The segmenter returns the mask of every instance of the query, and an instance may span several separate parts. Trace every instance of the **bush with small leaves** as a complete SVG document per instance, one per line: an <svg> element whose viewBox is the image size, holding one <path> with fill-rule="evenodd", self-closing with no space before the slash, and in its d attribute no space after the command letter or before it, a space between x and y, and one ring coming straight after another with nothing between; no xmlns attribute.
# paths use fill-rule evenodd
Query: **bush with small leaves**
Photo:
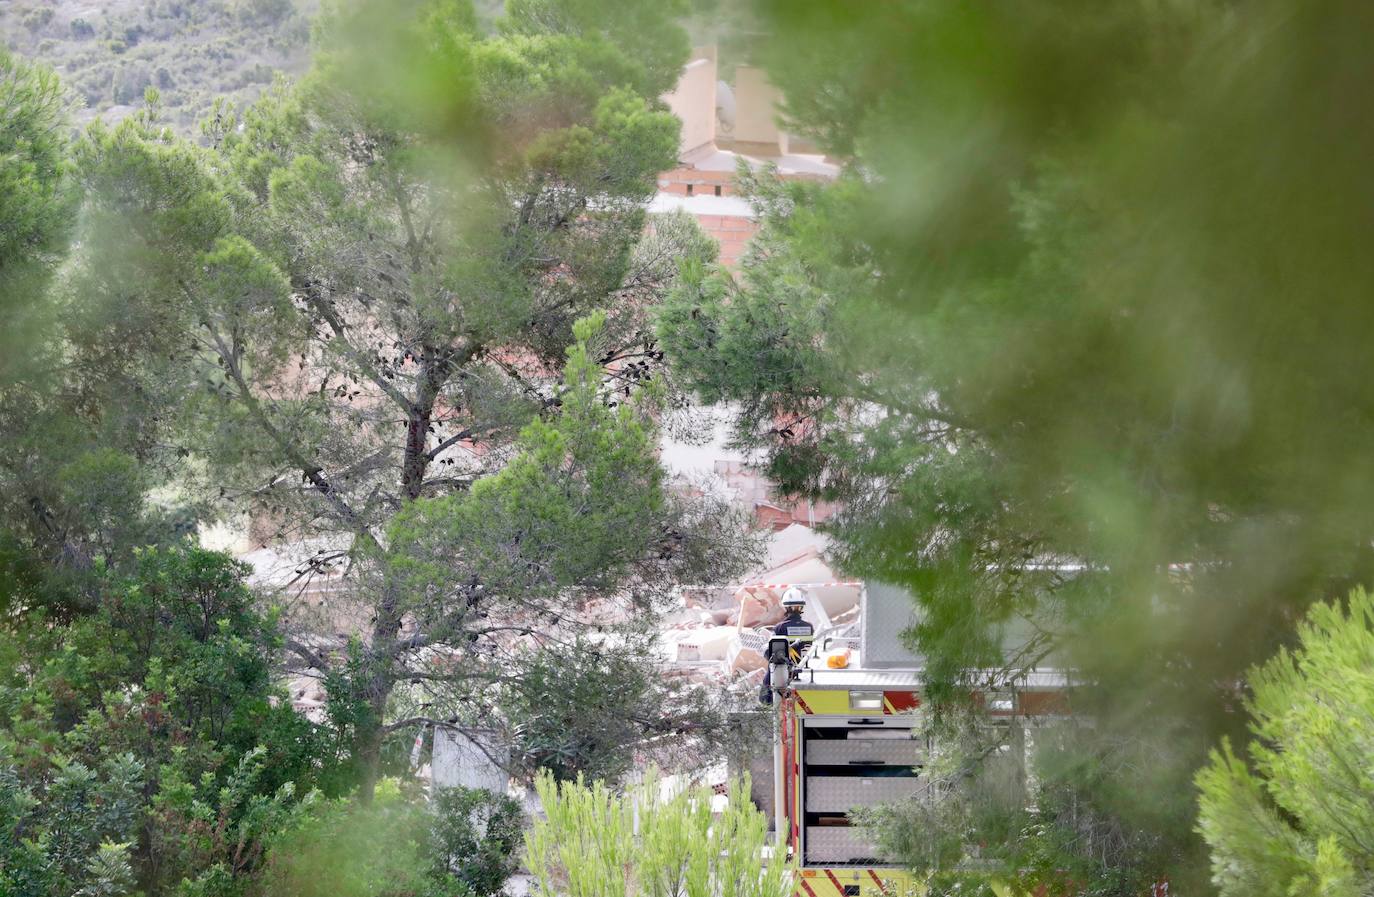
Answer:
<svg viewBox="0 0 1374 897"><path fill-rule="evenodd" d="M621 795L599 782L556 782L550 774L542 774L535 783L546 818L535 821L525 838L525 864L534 878L533 890L537 897L559 897L568 893L585 897L726 897L787 897L792 893L794 868L783 858L765 852L769 837L767 819L750 802L748 779L731 781L724 810L713 812L714 791L705 786L680 788L667 797L658 773L651 769L640 785Z"/></svg>
<svg viewBox="0 0 1374 897"><path fill-rule="evenodd" d="M51 23L54 17L54 9L45 6L30 10L24 13L22 20L23 26L29 30L35 32L41 30Z"/></svg>
<svg viewBox="0 0 1374 897"><path fill-rule="evenodd" d="M123 855L148 895L170 894L182 881L201 882L203 894L220 896L209 884L224 877L240 889L260 871L268 839L297 823L318 788L336 794L352 786L326 733L293 711L273 685L272 656L277 646L276 620L259 612L254 595L242 584L245 569L225 556L191 547L139 551L133 569L106 572L93 583L95 606L77 610L67 623L41 612L8 625L7 651L0 652L0 871L0 894L27 897L107 892L96 887L118 865L116 852L101 845L130 845Z"/></svg>
<svg viewBox="0 0 1374 897"><path fill-rule="evenodd" d="M452 877L475 897L493 897L501 893L507 880L517 871L525 817L518 803L510 797L478 789L451 787L438 789L434 795L431 807L431 840L430 844L431 874L437 882Z"/></svg>
<svg viewBox="0 0 1374 897"><path fill-rule="evenodd" d="M234 13L241 21L264 24L278 23L294 13L294 6L291 0L234 0L232 7Z"/></svg>

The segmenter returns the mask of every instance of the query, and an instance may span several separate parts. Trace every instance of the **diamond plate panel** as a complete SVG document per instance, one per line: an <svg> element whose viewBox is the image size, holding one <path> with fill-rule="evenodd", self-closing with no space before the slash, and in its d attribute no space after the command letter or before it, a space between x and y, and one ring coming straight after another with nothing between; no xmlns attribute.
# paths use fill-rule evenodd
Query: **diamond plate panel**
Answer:
<svg viewBox="0 0 1374 897"><path fill-rule="evenodd" d="M860 837L858 829L835 826L807 826L805 833L805 858L807 863L850 863L879 860L877 848Z"/></svg>
<svg viewBox="0 0 1374 897"><path fill-rule="evenodd" d="M924 667L924 659L915 654L902 642L901 634L916 623L916 606L909 592L894 586L870 581L865 588L861 612L860 657L863 667L869 670L897 667Z"/></svg>
<svg viewBox="0 0 1374 897"><path fill-rule="evenodd" d="M910 767L924 761L925 751L920 743L911 739L850 739L816 740L808 742L806 750L806 763L818 765L856 765L860 764Z"/></svg>
<svg viewBox="0 0 1374 897"><path fill-rule="evenodd" d="M855 808L875 806L900 800L911 796L924 788L924 780L916 776L879 776L871 777L849 776L809 776L805 777L805 810L809 812L845 813Z"/></svg>

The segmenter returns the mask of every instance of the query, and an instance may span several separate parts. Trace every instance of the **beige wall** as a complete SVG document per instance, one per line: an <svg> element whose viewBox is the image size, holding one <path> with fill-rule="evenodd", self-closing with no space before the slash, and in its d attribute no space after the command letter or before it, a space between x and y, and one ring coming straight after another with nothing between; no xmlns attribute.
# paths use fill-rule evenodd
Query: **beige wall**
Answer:
<svg viewBox="0 0 1374 897"><path fill-rule="evenodd" d="M702 147L715 141L717 66L714 58L697 55L685 68L676 89L663 97L669 107L683 122L681 136L680 155Z"/></svg>
<svg viewBox="0 0 1374 897"><path fill-rule="evenodd" d="M781 100L780 94L767 80L763 70L756 67L741 65L737 67L734 87L736 108L733 138L739 143L776 145L783 154L787 151L786 136L779 128L775 120L776 110Z"/></svg>

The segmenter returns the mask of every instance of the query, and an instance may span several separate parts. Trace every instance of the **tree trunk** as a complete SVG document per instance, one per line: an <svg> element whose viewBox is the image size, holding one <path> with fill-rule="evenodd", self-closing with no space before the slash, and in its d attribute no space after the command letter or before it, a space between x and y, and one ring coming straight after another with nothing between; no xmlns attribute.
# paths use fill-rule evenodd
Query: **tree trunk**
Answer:
<svg viewBox="0 0 1374 897"><path fill-rule="evenodd" d="M356 733L361 776L358 795L364 803L371 802L380 773L381 751L385 730L385 716L388 700L395 683L394 665L397 660L397 645L403 621L400 611L400 586L384 575L382 596L376 607L376 614L367 651L367 672L361 695L368 707L367 730ZM431 361L427 358L417 397L408 416L401 474L401 493L405 502L413 501L421 496L429 462L428 451L428 433L441 377Z"/></svg>
<svg viewBox="0 0 1374 897"><path fill-rule="evenodd" d="M357 733L356 744L360 770L358 797L363 803L370 804L375 793L376 784L380 776L381 749L385 732L384 728L385 710L393 684L389 676L385 677L378 671L366 688L364 695L369 711L364 728Z"/></svg>

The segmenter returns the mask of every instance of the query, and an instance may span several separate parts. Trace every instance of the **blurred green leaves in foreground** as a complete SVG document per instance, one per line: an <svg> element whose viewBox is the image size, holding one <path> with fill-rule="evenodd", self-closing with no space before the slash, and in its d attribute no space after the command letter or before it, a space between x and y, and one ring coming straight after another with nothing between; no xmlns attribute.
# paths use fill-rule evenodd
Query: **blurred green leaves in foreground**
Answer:
<svg viewBox="0 0 1374 897"><path fill-rule="evenodd" d="M771 292L791 310L818 303L826 361L799 387L819 404L870 397L911 422L945 426L925 443L984 455L977 469L997 482L983 547L992 563L1049 554L1100 564L1154 592L1167 565L1196 564L1174 580L1217 575L1237 600L1262 607L1283 594L1302 601L1362 567L1374 521L1374 483L1367 457L1374 420L1374 388L1366 344L1374 329L1374 259L1364 246L1374 210L1374 127L1358 101L1374 70L1361 38L1374 23L1374 9L1354 2L1157 3L1034 4L909 3L861 10L817 2L770 5L772 70L799 125L838 150L857 153L851 178L834 188L788 187L770 199L786 259L759 259L745 274L745 294ZM802 486L826 482L794 446L779 473ZM816 462L849 457L830 443L822 410ZM901 487L922 472L876 466L868 471ZM977 524L953 501L946 521L957 533ZM1220 635L1204 616L1198 638ZM885 420L868 428L883 433L900 424ZM1227 625L1242 621L1213 606Z"/></svg>
<svg viewBox="0 0 1374 897"><path fill-rule="evenodd" d="M836 543L851 573L903 583L917 593L924 617L912 635L942 682L967 685L968 671L1002 664L1076 666L1085 681L1074 702L1097 725L1042 753L1040 805L997 837L1017 863L1030 863L1028 842L1057 844L1056 866L1108 893L1133 893L1163 875L1187 893L1207 886L1203 847L1193 834L1193 773L1221 732L1239 733L1241 673L1291 636L1304 607L1374 575L1374 361L1374 257L1366 245L1374 212L1374 124L1363 98L1374 79L1374 6L1352 0L1220 2L910 2L855 5L831 0L759 0L759 54L784 97L791 128L851 162L837 185L754 182L765 226L736 281L695 271L659 316L664 346L704 394L740 403L742 441L768 449L772 474L788 488L844 502Z"/></svg>

